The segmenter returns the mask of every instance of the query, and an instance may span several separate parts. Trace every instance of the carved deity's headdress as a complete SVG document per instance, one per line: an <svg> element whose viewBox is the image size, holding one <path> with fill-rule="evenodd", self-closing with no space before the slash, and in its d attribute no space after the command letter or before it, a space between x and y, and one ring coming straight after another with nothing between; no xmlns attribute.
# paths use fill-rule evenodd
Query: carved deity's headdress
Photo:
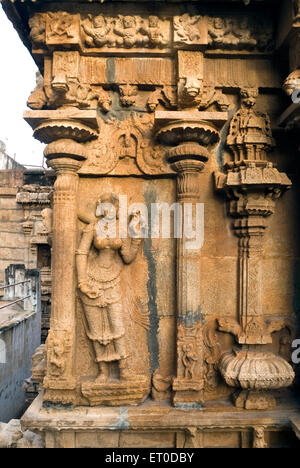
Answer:
<svg viewBox="0 0 300 468"><path fill-rule="evenodd" d="M101 206L101 205L106 204L111 204L115 207L117 212L118 212L119 204L119 198L115 193L111 192L105 192L101 194L100 193L96 206L96 215L97 217L102 215L103 213Z"/></svg>

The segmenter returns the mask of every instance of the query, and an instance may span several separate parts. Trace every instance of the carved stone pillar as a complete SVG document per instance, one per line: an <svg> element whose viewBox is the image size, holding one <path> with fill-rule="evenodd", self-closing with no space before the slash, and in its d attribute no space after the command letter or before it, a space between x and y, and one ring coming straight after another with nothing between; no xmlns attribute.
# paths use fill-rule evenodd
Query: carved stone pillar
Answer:
<svg viewBox="0 0 300 468"><path fill-rule="evenodd" d="M175 406L185 403L199 404L203 403L203 340L201 316L200 279L199 250L192 250L186 247L188 240L184 233L178 241L177 254L177 296L178 312L177 321L178 325L177 332L177 377L173 383L173 389L176 393L174 399ZM177 200L181 204L183 214L187 203L191 203L194 214L196 211L196 205L200 200L200 185L199 174L204 168L203 162L198 160L178 160L171 165L177 173Z"/></svg>
<svg viewBox="0 0 300 468"><path fill-rule="evenodd" d="M46 373L43 385L45 390L44 401L53 403L74 404L78 401L76 378L74 371L75 355L75 324L76 279L75 256L77 240L77 226L78 218L77 193L79 177L77 173L86 159L86 150L83 143L95 137L97 125L96 115L95 111L79 111L67 108L59 111L27 111L24 116L33 128L35 137L48 145L45 150L48 165L55 170L57 177L54 187L53 214L52 265L52 305L50 330L46 345Z"/></svg>
<svg viewBox="0 0 300 468"><path fill-rule="evenodd" d="M267 154L274 145L268 116L253 108L258 94L256 89L241 90L242 106L233 118L227 142L234 159L226 165L226 174L218 174L216 178L217 189L225 191L229 200L229 213L234 219L233 231L239 239L239 302L238 306L239 320L229 319L218 319L220 331L232 333L240 347L223 356L220 363L220 371L229 386L242 388L242 392L237 392L234 396L235 405L247 409L266 409L275 405L275 400L269 391L292 385L294 373L290 365L281 357L264 350L264 345L273 343L271 333L282 330L286 325L283 319L266 320L262 306L263 277L262 272L263 238L266 227L266 219L274 213L276 200L292 185L285 173L279 173L267 159Z"/></svg>
<svg viewBox="0 0 300 468"><path fill-rule="evenodd" d="M184 408L202 408L204 401L203 395L204 383L203 318L201 308L200 285L200 267L199 256L202 245L191 246L186 231L186 211L189 204L194 221L196 212L201 199L201 180L200 176L210 155L210 147L217 142L219 137L217 129L213 124L179 120L168 124L158 132L158 140L163 144L174 145L166 152L166 157L172 168L177 174L177 200L180 204L184 219L182 236L178 238L177 251L177 374L173 382L174 400L174 406Z"/></svg>
<svg viewBox="0 0 300 468"><path fill-rule="evenodd" d="M70 140L65 140L50 144L46 149L45 154L48 159L48 165L56 171L57 177L54 188L53 215L53 248L52 267L53 271L51 328L50 335L47 341L47 371L44 383L46 401L58 401L66 403L75 403L76 380L73 374L75 327L75 300L76 296L75 255L77 236L77 199L78 177L77 172L81 166L84 159L84 149L81 145Z"/></svg>

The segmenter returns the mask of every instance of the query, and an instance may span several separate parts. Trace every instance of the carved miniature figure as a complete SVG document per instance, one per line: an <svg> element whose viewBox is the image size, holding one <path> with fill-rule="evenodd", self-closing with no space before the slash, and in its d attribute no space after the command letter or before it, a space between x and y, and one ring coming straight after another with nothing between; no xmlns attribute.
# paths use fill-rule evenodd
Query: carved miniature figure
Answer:
<svg viewBox="0 0 300 468"><path fill-rule="evenodd" d="M162 98L162 90L161 88L157 88L156 90L151 93L147 101L147 107L150 112L155 112L156 108L158 107L159 103Z"/></svg>
<svg viewBox="0 0 300 468"><path fill-rule="evenodd" d="M47 99L44 88L44 83L43 78L39 72L37 72L36 77L36 87L29 97L27 103L28 107L32 109L37 110L43 109L46 105L48 100Z"/></svg>
<svg viewBox="0 0 300 468"><path fill-rule="evenodd" d="M109 377L109 363L114 361L118 362L120 373L120 378L127 381L132 376L127 364L128 353L127 352L121 286L121 274L124 264L129 264L134 261L138 253L142 240L137 238L121 239L115 235L118 230L118 200L114 194L103 194L98 201L96 213L97 221L90 223L84 230L77 253L78 285L86 319L86 331L88 338L92 341L95 354L95 360L100 368L97 382L105 382Z"/></svg>
<svg viewBox="0 0 300 468"><path fill-rule="evenodd" d="M247 47L255 47L257 44L257 40L253 37L248 18L245 16L236 22L232 31L233 35L237 38L239 45L240 48Z"/></svg>
<svg viewBox="0 0 300 468"><path fill-rule="evenodd" d="M31 30L30 33L30 37L34 46L40 46L44 45L46 37L46 18L44 14L38 13L37 13L29 19L29 26Z"/></svg>
<svg viewBox="0 0 300 468"><path fill-rule="evenodd" d="M123 107L129 107L135 105L136 99L137 94L138 90L137 86L132 86L128 84L126 85L120 85L119 87L120 97L120 101Z"/></svg>
<svg viewBox="0 0 300 468"><path fill-rule="evenodd" d="M105 113L109 112L110 109L112 104L112 100L110 96L109 91L106 91L101 88L97 91L98 97L98 104L100 109Z"/></svg>
<svg viewBox="0 0 300 468"><path fill-rule="evenodd" d="M91 26L86 22L82 22L82 27L86 35L85 41L88 47L102 47L107 44L107 45L112 47L115 46L116 41L114 39L112 34L109 34L112 28L105 17L102 15L95 16L89 15L88 18L90 24L91 22Z"/></svg>
<svg viewBox="0 0 300 468"><path fill-rule="evenodd" d="M267 448L267 444L265 441L265 428L256 426L255 428L254 426L253 448L259 449L264 448L262 449Z"/></svg>
<svg viewBox="0 0 300 468"><path fill-rule="evenodd" d="M52 233L53 225L53 209L49 208L46 208L42 210L41 215L42 215L43 231L47 234L48 234Z"/></svg>
<svg viewBox="0 0 300 468"><path fill-rule="evenodd" d="M160 27L160 21L158 17L151 15L148 20L148 26L143 22L141 26L140 32L145 35L144 44L151 48L158 47L164 47L168 45L168 39L164 37L164 35Z"/></svg>
<svg viewBox="0 0 300 468"><path fill-rule="evenodd" d="M65 369L65 363L64 354L65 352L64 343L60 338L56 337L52 337L51 342L50 354L49 358L49 362L51 369L51 375L57 377L63 374Z"/></svg>
<svg viewBox="0 0 300 468"><path fill-rule="evenodd" d="M201 38L201 33L199 29L199 21L201 20L201 16L192 16L192 18L189 14L185 14L179 17L174 18L174 26L177 37L177 42L188 43L198 42Z"/></svg>
<svg viewBox="0 0 300 468"><path fill-rule="evenodd" d="M77 77L67 77L63 74L55 77L50 86L46 86L45 89L48 100L49 107L55 108L64 107L77 107L81 109L88 108L95 102L95 108L99 104L101 108L104 98L104 94L92 88L86 84L82 84ZM108 105L109 99L107 95L105 98L106 102L105 106Z"/></svg>
<svg viewBox="0 0 300 468"><path fill-rule="evenodd" d="M273 49L275 45L274 28L272 24L269 20L269 18L263 18L258 18L255 22L255 26L253 30L253 35L257 40L257 46L259 50L268 50Z"/></svg>
<svg viewBox="0 0 300 468"><path fill-rule="evenodd" d="M229 48L242 49L252 49L256 47L260 44L260 48L262 49L268 46L272 35L272 30L265 25L260 28L257 25L257 33L255 38L254 35L254 27L248 17L244 16L239 18L228 18L218 17L210 20L209 35L213 46L220 48L224 48L231 49Z"/></svg>
<svg viewBox="0 0 300 468"><path fill-rule="evenodd" d="M265 159L265 153L271 149L274 145L274 141L272 137L271 125L270 120L268 115L259 111L254 108L258 94L258 89L249 88L241 90L242 105L240 110L235 115L231 123L229 136L227 142L229 146L247 144L256 144L256 149L252 156L247 150L248 157L245 159Z"/></svg>
<svg viewBox="0 0 300 468"><path fill-rule="evenodd" d="M230 23L224 18L218 17L213 19L213 23L211 27L209 29L209 34L215 46L219 46L221 47L227 44L232 44L231 30Z"/></svg>
<svg viewBox="0 0 300 468"><path fill-rule="evenodd" d="M65 36L68 38L73 38L74 36L72 31L73 21L73 16L66 12L60 11L62 12L54 12L56 13L49 12L49 16L51 20L49 23L49 28L50 30L48 36L49 38L56 37L61 37Z"/></svg>
<svg viewBox="0 0 300 468"><path fill-rule="evenodd" d="M217 387L219 382L218 373L218 366L221 354L221 346L218 339L218 335L216 331L216 322L210 323L209 321L204 327L203 333L204 351L205 370L204 374L205 384L205 390L208 392L213 392Z"/></svg>
<svg viewBox="0 0 300 468"><path fill-rule="evenodd" d="M182 360L184 368L184 378L187 379L193 379L194 377L194 368L196 363L198 359L197 353L194 351L192 343L187 343L182 345Z"/></svg>
<svg viewBox="0 0 300 468"><path fill-rule="evenodd" d="M116 42L119 47L131 48L136 45L142 41L142 37L139 37L139 27L137 23L137 19L133 16L124 16L119 15L115 26L114 31L119 37Z"/></svg>

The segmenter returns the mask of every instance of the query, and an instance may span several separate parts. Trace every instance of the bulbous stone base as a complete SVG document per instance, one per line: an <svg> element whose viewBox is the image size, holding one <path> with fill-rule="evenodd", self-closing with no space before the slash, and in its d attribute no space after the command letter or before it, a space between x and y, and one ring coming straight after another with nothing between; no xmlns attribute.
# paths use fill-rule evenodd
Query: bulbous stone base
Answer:
<svg viewBox="0 0 300 468"><path fill-rule="evenodd" d="M262 352L255 350L245 350L236 350L232 353L223 355L219 365L220 371L224 379L229 386L242 388L244 391L235 396L234 400L237 407L248 409L266 409L276 406L275 398L268 394L268 391L283 388L289 387L293 382L295 375L293 370L289 363L279 356L269 352Z"/></svg>

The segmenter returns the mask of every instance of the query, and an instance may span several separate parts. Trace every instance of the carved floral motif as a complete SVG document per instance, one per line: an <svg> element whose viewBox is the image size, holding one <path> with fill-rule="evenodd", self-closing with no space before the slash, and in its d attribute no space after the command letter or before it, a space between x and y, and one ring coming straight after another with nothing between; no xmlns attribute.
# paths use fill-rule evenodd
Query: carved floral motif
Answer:
<svg viewBox="0 0 300 468"><path fill-rule="evenodd" d="M121 122L120 121L110 122L103 128L101 136L96 140L88 144L88 151L91 156L80 172L84 174L107 174L112 172L122 174L155 174L168 173L172 172L165 160L163 148L159 145L152 145L153 134L152 136L154 120L151 114L146 114L142 117L133 115L129 118ZM107 138L103 137L107 134Z"/></svg>

